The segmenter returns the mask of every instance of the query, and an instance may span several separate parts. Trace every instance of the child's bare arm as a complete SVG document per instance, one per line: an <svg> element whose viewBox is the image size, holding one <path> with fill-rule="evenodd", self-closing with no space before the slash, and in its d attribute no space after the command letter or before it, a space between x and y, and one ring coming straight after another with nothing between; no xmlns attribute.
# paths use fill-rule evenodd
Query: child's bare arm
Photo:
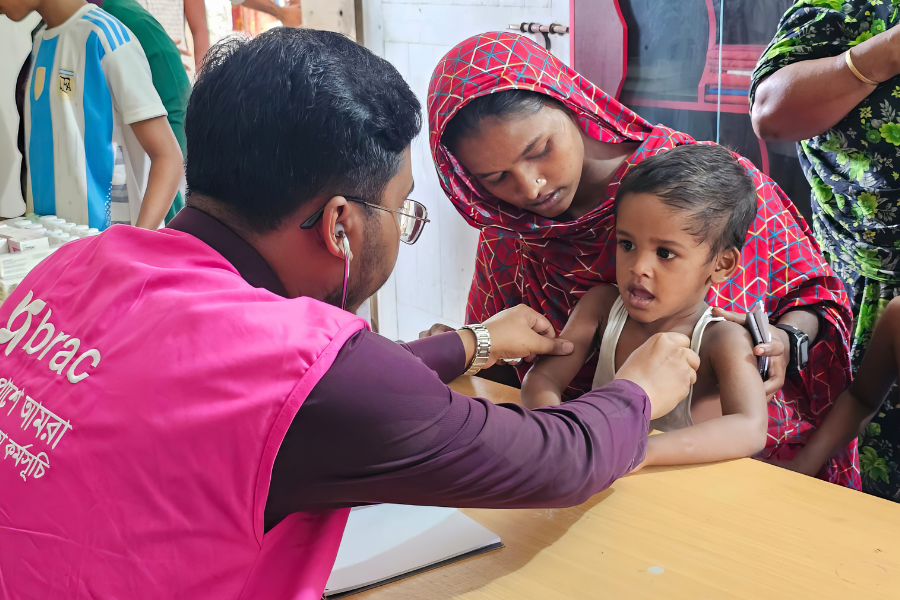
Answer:
<svg viewBox="0 0 900 600"><path fill-rule="evenodd" d="M162 223L175 197L183 172L183 158L177 141L166 118L161 116L130 124L138 141L149 157L151 162L147 185L136 226L154 230Z"/></svg>
<svg viewBox="0 0 900 600"><path fill-rule="evenodd" d="M878 411L898 375L897 346L900 342L900 299L893 299L877 322L865 355L851 387L840 395L820 426L811 436L806 445L790 463L778 463L793 470L812 476L816 475L828 459L848 445L870 421Z"/></svg>
<svg viewBox="0 0 900 600"><path fill-rule="evenodd" d="M578 373L591 353L601 318L609 309L618 293L618 289L610 285L600 285L589 290L576 305L560 337L574 343L574 351L566 356L546 356L539 358L522 381L521 396L523 404L530 409L560 404L562 393Z"/></svg>
<svg viewBox="0 0 900 600"><path fill-rule="evenodd" d="M647 458L642 466L704 463L750 456L764 448L767 434L767 405L763 382L758 372L751 339L744 327L728 322L722 322L707 330L703 342L708 348L711 365L718 379L723 415L687 428L652 436L648 439Z"/></svg>

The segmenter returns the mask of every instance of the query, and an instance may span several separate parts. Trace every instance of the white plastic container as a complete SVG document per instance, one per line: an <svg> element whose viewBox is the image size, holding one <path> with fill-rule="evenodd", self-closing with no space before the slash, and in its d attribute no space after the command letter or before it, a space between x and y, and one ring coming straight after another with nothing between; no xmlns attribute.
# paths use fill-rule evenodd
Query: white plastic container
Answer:
<svg viewBox="0 0 900 600"><path fill-rule="evenodd" d="M14 222L12 225L14 228L24 229L33 224L35 224L31 220L27 219L22 219Z"/></svg>
<svg viewBox="0 0 900 600"><path fill-rule="evenodd" d="M33 223L28 225L24 228L25 230L40 234L46 234L47 230L48 229L39 223Z"/></svg>
<svg viewBox="0 0 900 600"><path fill-rule="evenodd" d="M59 224L59 229L60 229L65 233L70 233L71 231L76 225L75 223L65 222L66 223Z"/></svg>
<svg viewBox="0 0 900 600"><path fill-rule="evenodd" d="M46 216L41 216L39 219L39 223L46 224L44 225L54 222L57 217L55 216L57 215L44 215Z"/></svg>
<svg viewBox="0 0 900 600"><path fill-rule="evenodd" d="M89 228L85 235L85 237L95 236L100 234L101 233L99 229L97 228Z"/></svg>
<svg viewBox="0 0 900 600"><path fill-rule="evenodd" d="M72 239L69 233L61 232L50 236L50 247L53 248L58 247L66 243Z"/></svg>
<svg viewBox="0 0 900 600"><path fill-rule="evenodd" d="M73 227L69 233L74 237L85 237L87 232L90 228L86 225L77 225Z"/></svg>

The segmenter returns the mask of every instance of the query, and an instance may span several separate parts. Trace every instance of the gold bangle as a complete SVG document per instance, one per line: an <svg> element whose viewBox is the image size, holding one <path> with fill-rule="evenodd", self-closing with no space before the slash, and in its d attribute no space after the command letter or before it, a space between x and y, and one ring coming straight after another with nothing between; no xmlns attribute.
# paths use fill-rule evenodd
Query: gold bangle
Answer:
<svg viewBox="0 0 900 600"><path fill-rule="evenodd" d="M853 74L862 82L871 85L877 86L881 82L874 81L866 77L859 72L853 63L849 49L844 54L845 58L845 62Z"/></svg>

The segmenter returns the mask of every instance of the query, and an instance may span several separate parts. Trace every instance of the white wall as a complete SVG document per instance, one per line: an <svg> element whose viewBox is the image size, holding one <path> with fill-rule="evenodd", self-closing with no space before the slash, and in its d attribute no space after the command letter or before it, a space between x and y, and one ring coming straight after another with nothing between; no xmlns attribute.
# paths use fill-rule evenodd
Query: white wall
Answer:
<svg viewBox="0 0 900 600"><path fill-rule="evenodd" d="M418 332L439 321L455 327L463 324L467 296L473 274L478 231L468 226L441 190L429 151L426 121L422 134L413 142L412 153L416 187L412 197L427 206L431 220L417 243L411 247L402 243L395 271L378 296L379 327L382 334L393 339L411 340L417 338ZM426 110L426 93L431 74L440 59L455 45L469 36L487 31L505 30L508 24L526 22L569 24L569 0L363 0L364 44L391 62L405 78ZM568 36L553 35L552 53L568 62L569 56ZM542 35L534 38L543 44Z"/></svg>

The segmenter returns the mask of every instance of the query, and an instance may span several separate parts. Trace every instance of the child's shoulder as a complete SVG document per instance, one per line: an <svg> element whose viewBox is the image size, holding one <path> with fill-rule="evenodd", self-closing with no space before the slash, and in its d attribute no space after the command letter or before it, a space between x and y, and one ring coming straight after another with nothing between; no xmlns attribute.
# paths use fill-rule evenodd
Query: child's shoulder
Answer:
<svg viewBox="0 0 900 600"><path fill-rule="evenodd" d="M748 354L752 354L754 345L749 331L743 326L733 322L724 320L709 323L703 333L701 348L701 355L721 357L725 356L739 358Z"/></svg>

